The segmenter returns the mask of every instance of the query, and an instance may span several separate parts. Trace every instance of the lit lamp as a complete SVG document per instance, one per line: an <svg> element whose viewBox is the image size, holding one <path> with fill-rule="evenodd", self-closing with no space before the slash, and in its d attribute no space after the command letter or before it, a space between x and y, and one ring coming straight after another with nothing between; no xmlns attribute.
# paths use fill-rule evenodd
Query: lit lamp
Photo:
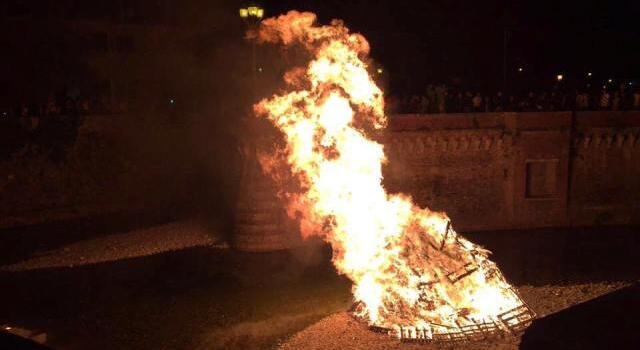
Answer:
<svg viewBox="0 0 640 350"><path fill-rule="evenodd" d="M383 73L383 69L381 68L377 68L377 74L382 74Z"/></svg>
<svg viewBox="0 0 640 350"><path fill-rule="evenodd" d="M591 71L590 73L589 71L587 74L588 77L591 77L592 75Z"/></svg>
<svg viewBox="0 0 640 350"><path fill-rule="evenodd" d="M556 77L557 81L562 81L564 77L563 76L562 74L558 74Z"/></svg>
<svg viewBox="0 0 640 350"><path fill-rule="evenodd" d="M239 11L239 15L248 27L250 29L254 30L259 24L261 20L264 16L264 9L258 6L254 5L249 6L240 8ZM255 40L251 42L251 67L253 86L253 90L255 94L257 81L256 72L262 73L263 70L262 67L257 68L256 61L256 49Z"/></svg>
<svg viewBox="0 0 640 350"><path fill-rule="evenodd" d="M239 9L239 14L242 19L249 20L253 20L257 22L261 20L264 16L264 9L258 6L247 6L249 7Z"/></svg>

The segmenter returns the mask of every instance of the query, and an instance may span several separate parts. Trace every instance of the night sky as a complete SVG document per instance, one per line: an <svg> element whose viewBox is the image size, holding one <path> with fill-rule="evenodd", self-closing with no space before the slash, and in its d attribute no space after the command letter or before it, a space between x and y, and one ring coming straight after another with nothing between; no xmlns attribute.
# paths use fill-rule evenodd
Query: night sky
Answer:
<svg viewBox="0 0 640 350"><path fill-rule="evenodd" d="M637 79L640 75L640 1L558 1L548 2L536 1L520 2L500 0L482 1L436 0L419 1L359 0L352 1L308 0L302 1L272 0L263 2L268 16L285 12L290 9L309 10L318 14L321 22L326 23L333 18L343 19L352 30L363 33L371 42L373 58L384 66L391 76L393 90L421 90L426 82L451 84L457 82L462 85L480 89L497 89L502 87L505 34L507 38L508 85L524 84L528 86L542 87L552 83L557 74L564 74L566 82L577 85L586 83L586 72L592 72L594 86L607 79Z"/></svg>

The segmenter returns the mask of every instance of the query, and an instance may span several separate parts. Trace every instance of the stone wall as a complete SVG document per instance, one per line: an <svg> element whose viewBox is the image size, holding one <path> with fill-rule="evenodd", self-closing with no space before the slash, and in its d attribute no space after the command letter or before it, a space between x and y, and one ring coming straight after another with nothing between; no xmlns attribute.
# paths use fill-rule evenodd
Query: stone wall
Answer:
<svg viewBox="0 0 640 350"><path fill-rule="evenodd" d="M107 212L136 210L184 203L193 177L194 160L188 151L189 128L157 117L146 119L139 115L128 114L124 115L103 115L82 117L71 137L70 125L62 116L50 122L40 120L36 127L18 138L14 145L0 161L0 228L98 214ZM2 125L6 132L10 125Z"/></svg>
<svg viewBox="0 0 640 350"><path fill-rule="evenodd" d="M389 128L380 137L389 160L384 169L384 184L389 191L411 194L418 205L449 213L457 230L465 231L558 226L610 224L640 224L640 112L557 112L553 113L499 113L391 116ZM147 118L130 114L117 116L89 116L81 123L75 142L67 147L65 158L56 160L50 157L45 144L18 148L0 161L0 227L32 222L33 217L48 221L48 213L66 211L74 215L84 215L89 208L97 212L162 205L230 202L236 215L235 240L247 250L268 250L285 247L296 240L292 228L276 199L274 185L266 179L255 159L255 148L240 147L207 124L180 123L155 116ZM256 131L249 141L271 134L267 125ZM236 199L234 194L237 182L241 188Z"/></svg>
<svg viewBox="0 0 640 350"><path fill-rule="evenodd" d="M384 184L388 191L409 193L420 206L446 212L452 218L454 227L460 231L473 231L518 228L612 224L640 224L640 119L640 112L546 112L542 113L499 113L391 116L388 128L381 137L389 161L383 170ZM263 235L253 235L242 227L249 225L253 231L259 231L266 217L254 220L244 216L235 234L243 240L241 249L266 250L286 247L288 242L295 242L287 238L279 239L277 244L262 244ZM258 183L267 184L268 180L254 168L252 178L241 183L241 192L249 192ZM269 221L287 220L282 214L270 216ZM282 228L282 237L291 237L291 233Z"/></svg>
<svg viewBox="0 0 640 350"><path fill-rule="evenodd" d="M385 184L389 190L411 193L420 205L447 212L460 230L486 230L490 229L603 224L638 224L640 189L640 112L556 112L552 113L522 113L451 115L401 115L392 117L385 141L389 163L385 170Z"/></svg>
<svg viewBox="0 0 640 350"><path fill-rule="evenodd" d="M411 194L419 206L447 212L456 223L465 218L480 216L481 220L465 220L464 224L466 228L498 227L506 226L502 219L510 215L509 203L511 171L509 161L513 151L513 141L511 136L498 129L473 130L412 131L394 132L387 136L385 147L389 162L384 169L385 187L391 192L401 192Z"/></svg>
<svg viewBox="0 0 640 350"><path fill-rule="evenodd" d="M569 216L572 223L578 225L588 225L604 223L621 224L640 222L640 113L608 113L584 112L576 115L574 132L572 138L571 174L568 180L570 185L569 202Z"/></svg>

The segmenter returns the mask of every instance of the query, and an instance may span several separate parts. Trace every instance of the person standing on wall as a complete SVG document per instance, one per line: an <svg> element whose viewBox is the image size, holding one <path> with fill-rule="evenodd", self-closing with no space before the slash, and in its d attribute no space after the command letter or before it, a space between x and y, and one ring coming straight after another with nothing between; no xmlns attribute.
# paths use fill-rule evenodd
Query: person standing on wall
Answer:
<svg viewBox="0 0 640 350"><path fill-rule="evenodd" d="M611 106L611 97L609 93L606 88L603 88L603 89L600 96L599 105L600 110L609 110Z"/></svg>

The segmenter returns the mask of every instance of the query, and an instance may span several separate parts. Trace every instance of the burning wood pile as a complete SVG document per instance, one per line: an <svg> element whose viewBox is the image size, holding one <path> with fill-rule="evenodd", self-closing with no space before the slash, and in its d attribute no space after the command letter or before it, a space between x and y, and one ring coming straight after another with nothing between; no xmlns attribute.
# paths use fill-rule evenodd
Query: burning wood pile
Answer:
<svg viewBox="0 0 640 350"><path fill-rule="evenodd" d="M473 249L469 250L470 260L458 260L468 258L455 253L455 250L465 251L464 240L453 231L448 222L442 242L437 246L430 235L423 235L424 242L420 247L428 247L418 254L427 259L437 259L447 262L439 268L444 274L427 282L423 282L418 285L420 294L417 301L411 308L418 307L427 310L435 310L438 306L452 310L448 317L417 326L405 317L413 311L397 309L398 315L393 315L394 322L391 327L374 324L369 325L372 331L388 334L406 342L468 342L479 341L518 334L531 324L536 315L522 299L513 287L502 287L501 293L508 299L512 308L501 308L496 303L501 299L492 300L491 289L483 289L476 287L474 298L486 303L485 313L472 316L470 308L444 302L444 298L434 300L434 295L438 295L438 290L460 286L465 289L464 283L475 283L464 279L479 278L473 274L479 274L488 283L507 283L496 265ZM350 311L358 319L366 320L366 306L361 302L356 302ZM480 293L486 293L486 300L480 300L484 296ZM456 238L448 240L449 236Z"/></svg>
<svg viewBox="0 0 640 350"><path fill-rule="evenodd" d="M492 310L487 309L485 314L477 314L471 317L471 309L467 307L458 308L458 305L442 303L444 299L433 299L439 288L457 288L457 284L464 285L463 280L467 278L475 278L471 275L478 273L488 281L505 281L497 266L488 260L477 259L471 252L473 262L464 263L456 260L448 261L448 266L442 266L445 279L437 279L419 284L420 294L417 301L411 308L419 307L428 310L435 310L437 302L442 307L450 308L451 312L450 317L436 321L420 322L421 326L416 326L404 317L407 313L411 315L412 310L403 311L398 309L399 315L394 315L395 323L391 326L380 326L374 323L369 326L372 331L386 334L396 337L405 342L467 342L480 341L518 334L531 324L536 315L522 299L513 287L506 288L500 292L507 295L513 307L511 309L501 308L497 314ZM362 301L354 304L351 311L356 318L367 321L362 315L366 315L366 308ZM452 252L442 252L445 246L444 239L440 247L433 246L433 242L428 242L431 255L444 254L448 256ZM501 300L492 300L488 294L485 308L499 308L499 305L490 305ZM452 244L462 244L458 237ZM429 252L424 252L423 256L429 259ZM482 294L477 294L474 298L482 298ZM437 288L434 284L441 284Z"/></svg>
<svg viewBox="0 0 640 350"><path fill-rule="evenodd" d="M418 207L408 195L388 194L382 186L382 166L386 161L383 146L372 137L386 126L383 94L369 74L369 44L362 35L350 32L341 21L335 20L326 26L315 25L315 14L292 11L285 15L264 20L258 29L248 33L248 37L261 43L271 43L304 49L309 59L305 66L294 67L284 75L288 90L257 103L254 108L257 115L270 121L282 134L284 143L258 156L263 169L279 183L282 191L278 194L288 202L288 215L298 222L303 236L319 235L332 245L335 268L353 281L353 294L357 304L353 313L376 329L392 334L403 340L455 341L477 340L496 335L517 332L529 324L534 315L504 278L497 266L487 258L490 252L457 235L446 214Z"/></svg>

